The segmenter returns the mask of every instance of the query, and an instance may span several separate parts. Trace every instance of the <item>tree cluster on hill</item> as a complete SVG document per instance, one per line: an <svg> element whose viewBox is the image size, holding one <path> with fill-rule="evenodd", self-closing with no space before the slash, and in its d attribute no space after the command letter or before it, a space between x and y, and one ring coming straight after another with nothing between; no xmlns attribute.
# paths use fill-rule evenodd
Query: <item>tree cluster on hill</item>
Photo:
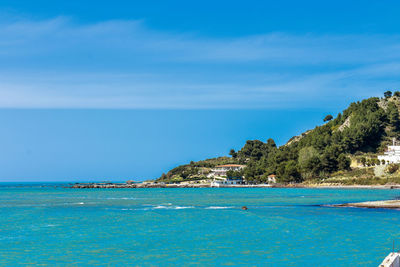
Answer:
<svg viewBox="0 0 400 267"><path fill-rule="evenodd" d="M162 182L178 182L192 180L196 180L205 179L207 174L210 172L210 169L218 165L237 163L237 162L234 158L226 157L220 157L218 158L208 159L196 162L191 161L190 164L181 165L172 169L165 174L164 173L156 180Z"/></svg>
<svg viewBox="0 0 400 267"><path fill-rule="evenodd" d="M382 141L389 136L397 136L399 128L399 112L395 102L390 100L391 94L385 92L385 99L373 97L362 101L353 103L334 119L329 115L324 118L326 124L317 127L303 136L298 140L287 145L277 148L274 141L270 139L265 143L257 140L247 141L244 147L238 152L236 157L243 163L247 164L244 173L246 179L264 182L269 174L276 174L284 182L298 182L312 178L324 177L338 170L348 170L350 166L350 160L349 155L359 152L377 152L381 146ZM380 107L380 101L388 101L386 110Z"/></svg>
<svg viewBox="0 0 400 267"><path fill-rule="evenodd" d="M237 151L232 149L229 153L231 156L230 160L224 160L223 164L232 163L245 164L246 166L241 173L249 182L266 182L269 174L276 174L281 182L300 182L308 179L323 178L334 172L349 170L351 162L349 156L358 153L376 153L384 148L390 138L399 137L400 125L399 112L400 92L386 91L383 98L374 97L358 102L351 103L349 107L335 118L331 115L327 115L323 120L325 124L318 126L312 130L292 139L285 145L277 147L273 139L269 139L265 142L257 140L248 140L241 150ZM179 176L192 175L197 171L195 167L213 167L214 162L204 161L178 167L168 172L166 176L181 175ZM239 173L228 173L233 176Z"/></svg>

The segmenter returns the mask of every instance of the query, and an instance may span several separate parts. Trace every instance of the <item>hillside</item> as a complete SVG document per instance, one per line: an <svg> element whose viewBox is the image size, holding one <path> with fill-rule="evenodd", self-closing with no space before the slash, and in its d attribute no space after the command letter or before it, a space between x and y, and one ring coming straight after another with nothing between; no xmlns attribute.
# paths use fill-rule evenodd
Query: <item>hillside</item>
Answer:
<svg viewBox="0 0 400 267"><path fill-rule="evenodd" d="M351 103L348 108L334 118L330 115L326 116L322 125L292 138L284 146L276 147L274 140L269 139L265 142L257 140L248 140L240 151L230 150L230 157L224 157L195 162L177 167L162 175L158 180L166 182L174 182L205 179L208 172L217 165L230 163L246 165L241 174L248 181L258 183L265 182L269 174L276 174L280 183L322 181L329 180L336 181L344 177L353 178L374 178L374 171L367 167L381 164L377 159L377 154L383 152L385 148L394 138L398 139L400 135L400 121L399 117L400 97L400 91L393 94L388 90L382 98L374 97L358 102Z"/></svg>

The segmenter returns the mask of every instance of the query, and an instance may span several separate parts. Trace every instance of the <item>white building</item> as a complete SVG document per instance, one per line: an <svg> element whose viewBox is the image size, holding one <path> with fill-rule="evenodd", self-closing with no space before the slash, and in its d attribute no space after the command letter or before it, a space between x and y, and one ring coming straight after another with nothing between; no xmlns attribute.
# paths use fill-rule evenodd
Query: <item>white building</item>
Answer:
<svg viewBox="0 0 400 267"><path fill-rule="evenodd" d="M241 185L245 184L245 183L244 179L240 177L236 178L215 177L214 177L214 179L211 183L211 186L215 187L231 185Z"/></svg>
<svg viewBox="0 0 400 267"><path fill-rule="evenodd" d="M226 173L230 170L235 171L239 171L245 167L245 165L233 164L228 164L224 165L219 165L215 167L211 171L208 177L215 177L226 176Z"/></svg>
<svg viewBox="0 0 400 267"><path fill-rule="evenodd" d="M386 165L387 164L396 163L400 163L400 145L396 145L396 141L394 139L393 141L393 145L388 147L386 152L384 152L384 155L379 155L378 158L381 162L384 160Z"/></svg>
<svg viewBox="0 0 400 267"><path fill-rule="evenodd" d="M245 166L246 165L232 164L227 164L225 165L220 165L213 168L208 176L210 178L214 178L211 184L211 186L219 187L219 186L244 184L245 183L243 178L241 177L226 177L228 171L238 171L242 170Z"/></svg>
<svg viewBox="0 0 400 267"><path fill-rule="evenodd" d="M276 175L272 174L268 176L267 180L268 184L271 184L276 183L276 177L277 179Z"/></svg>

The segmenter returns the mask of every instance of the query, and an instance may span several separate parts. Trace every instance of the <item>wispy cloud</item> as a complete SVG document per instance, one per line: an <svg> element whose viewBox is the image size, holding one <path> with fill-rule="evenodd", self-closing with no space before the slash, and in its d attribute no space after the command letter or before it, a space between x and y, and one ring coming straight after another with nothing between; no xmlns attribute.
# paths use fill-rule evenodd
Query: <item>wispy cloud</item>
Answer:
<svg viewBox="0 0 400 267"><path fill-rule="evenodd" d="M399 87L400 51L400 36L388 35L296 35L281 33L270 33L263 35L232 38L213 38L187 33L169 33L148 29L143 21L108 21L91 24L80 24L65 16L41 21L24 20L0 21L0 107L19 108L39 107L48 108L264 108L316 106L332 105L333 101L345 101L378 93L385 89Z"/></svg>

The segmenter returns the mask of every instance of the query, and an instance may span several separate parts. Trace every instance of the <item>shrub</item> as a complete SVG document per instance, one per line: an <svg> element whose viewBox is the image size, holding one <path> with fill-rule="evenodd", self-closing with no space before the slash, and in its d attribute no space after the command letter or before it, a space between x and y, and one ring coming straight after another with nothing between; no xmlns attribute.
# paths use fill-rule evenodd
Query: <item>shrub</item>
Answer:
<svg viewBox="0 0 400 267"><path fill-rule="evenodd" d="M396 172L399 168L399 166L395 164L391 164L387 166L385 171L390 174L392 174Z"/></svg>

